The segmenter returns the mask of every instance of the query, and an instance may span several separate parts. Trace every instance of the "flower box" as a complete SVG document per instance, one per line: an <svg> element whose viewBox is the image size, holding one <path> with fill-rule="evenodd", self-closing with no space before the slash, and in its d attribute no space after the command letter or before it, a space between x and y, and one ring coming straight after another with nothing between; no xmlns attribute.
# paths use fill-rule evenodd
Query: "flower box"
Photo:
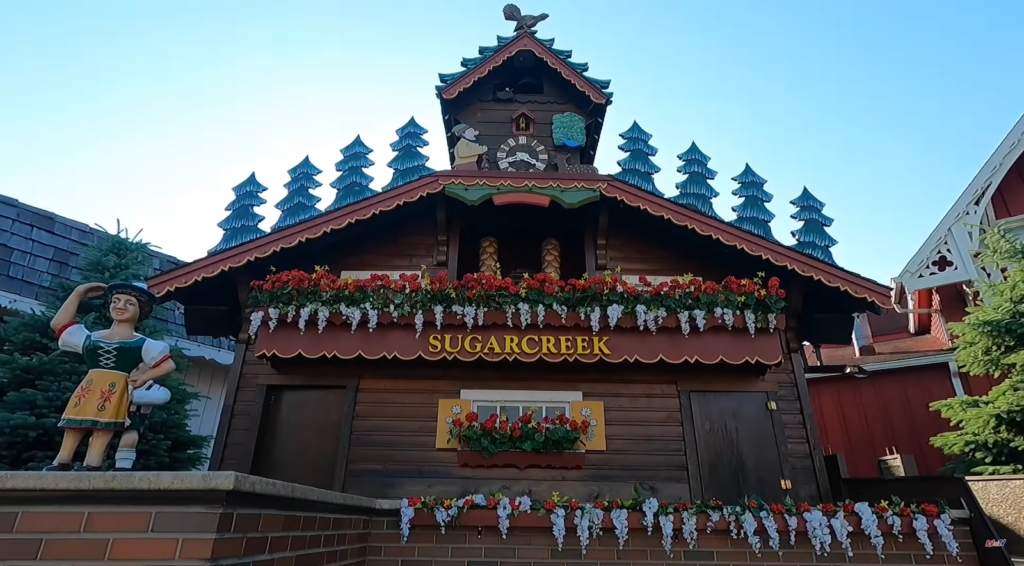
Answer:
<svg viewBox="0 0 1024 566"><path fill-rule="evenodd" d="M459 450L457 458L459 466L466 467L512 467L520 469L531 468L546 468L575 469L582 468L585 463L585 452L540 453L516 451L499 452L488 458L478 451L466 450Z"/></svg>
<svg viewBox="0 0 1024 566"><path fill-rule="evenodd" d="M498 527L498 516L496 510L486 509L471 509L460 512L456 519L456 526L479 528L488 527ZM549 515L533 511L529 513L522 512L510 517L510 528L534 528L551 529L551 520ZM410 522L411 526L436 528L438 524L432 513L417 511ZM644 513L632 510L628 516L629 530L637 532L646 532L646 528L642 523ZM853 533L861 533L861 518L855 515L846 515L847 522L854 529ZM901 532L912 538L914 533L910 518L902 518ZM723 518L716 521L713 533L729 533L728 522ZM784 516L777 514L774 518L779 532L789 532L788 526ZM707 514L698 514L698 533L706 536ZM609 513L606 512L601 528L610 532L613 527ZM890 525L880 520L878 524L879 530L889 536L892 532ZM798 517L797 532L806 532L806 523L802 517ZM565 520L567 528L572 528L575 524L575 520L568 511ZM674 528L677 532L681 527L680 515L674 514ZM765 532L761 518L758 518L758 534L763 536ZM935 526L929 521L929 533L935 534ZM661 531L655 517L655 534Z"/></svg>

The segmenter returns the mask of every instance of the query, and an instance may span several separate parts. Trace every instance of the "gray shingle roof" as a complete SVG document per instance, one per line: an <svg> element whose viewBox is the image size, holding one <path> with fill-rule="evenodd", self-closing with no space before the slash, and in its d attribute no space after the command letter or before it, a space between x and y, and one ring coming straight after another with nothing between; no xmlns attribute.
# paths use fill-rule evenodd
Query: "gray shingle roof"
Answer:
<svg viewBox="0 0 1024 566"><path fill-rule="evenodd" d="M80 281L80 275L76 267L79 257L86 246L92 244L103 232L87 225L23 203L0 194L0 290L36 301L44 301L52 285L61 280ZM233 350L233 340L185 336L183 308L179 303L165 303L167 308L156 309L153 316L167 325L170 334L213 347ZM150 276L188 263L155 250L150 253Z"/></svg>

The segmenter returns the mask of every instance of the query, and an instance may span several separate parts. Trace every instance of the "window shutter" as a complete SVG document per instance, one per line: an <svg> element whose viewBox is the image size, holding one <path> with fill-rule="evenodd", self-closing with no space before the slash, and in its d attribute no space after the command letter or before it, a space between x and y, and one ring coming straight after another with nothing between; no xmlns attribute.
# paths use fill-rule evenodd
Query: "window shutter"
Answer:
<svg viewBox="0 0 1024 566"><path fill-rule="evenodd" d="M466 414L472 411L472 401L465 399L442 399L438 401L438 410L436 428L436 435L435 448L440 449L456 449L460 446L455 442L449 442L448 418L460 417L464 419Z"/></svg>
<svg viewBox="0 0 1024 566"><path fill-rule="evenodd" d="M585 444L578 444L577 448L589 451L606 451L604 403L601 401L593 401L585 400L571 402L571 417L578 420L589 420L591 425L588 431ZM589 416L584 416L585 412Z"/></svg>

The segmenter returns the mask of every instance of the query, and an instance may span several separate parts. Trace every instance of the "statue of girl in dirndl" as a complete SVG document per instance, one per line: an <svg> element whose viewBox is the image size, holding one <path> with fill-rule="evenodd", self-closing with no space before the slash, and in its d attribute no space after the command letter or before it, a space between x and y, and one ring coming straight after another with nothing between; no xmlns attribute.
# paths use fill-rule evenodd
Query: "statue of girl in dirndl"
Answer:
<svg viewBox="0 0 1024 566"><path fill-rule="evenodd" d="M63 304L52 319L51 326L56 332L60 349L83 354L88 370L69 401L58 425L65 430L58 457L43 471L71 471L74 453L88 431L91 435L83 469L87 471L101 471L108 445L115 432L124 430L127 426L131 389L142 387L151 381L171 374L176 369L167 344L149 339L135 332L136 325L152 313L157 298L141 283L116 283L109 285L90 283L79 286ZM90 333L75 317L82 299L101 296L105 292L110 298L109 313L114 322L109 329ZM133 373L141 364L144 369Z"/></svg>

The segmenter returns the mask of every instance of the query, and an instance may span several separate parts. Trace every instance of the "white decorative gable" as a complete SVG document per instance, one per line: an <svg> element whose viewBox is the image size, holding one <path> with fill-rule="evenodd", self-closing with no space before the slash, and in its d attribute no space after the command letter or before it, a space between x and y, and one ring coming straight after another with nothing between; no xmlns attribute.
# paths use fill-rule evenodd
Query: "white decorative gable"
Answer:
<svg viewBox="0 0 1024 566"><path fill-rule="evenodd" d="M980 226L990 226L992 222L991 199L996 189L1012 165L1024 152L1024 116L1013 128L975 177L951 209L939 223L908 263L899 276L893 280L893 288L900 284L907 293L951 284L971 282L999 277L997 273L975 263L974 254L979 248Z"/></svg>

